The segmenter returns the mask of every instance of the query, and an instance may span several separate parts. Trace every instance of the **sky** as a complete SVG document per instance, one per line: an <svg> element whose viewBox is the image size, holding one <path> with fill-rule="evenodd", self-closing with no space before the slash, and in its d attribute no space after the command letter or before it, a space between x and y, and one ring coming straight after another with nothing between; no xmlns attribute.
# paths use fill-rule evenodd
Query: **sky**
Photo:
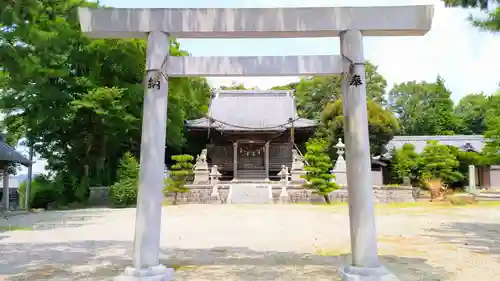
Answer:
<svg viewBox="0 0 500 281"><path fill-rule="evenodd" d="M365 38L364 42L365 58L379 66L379 72L388 80L389 90L393 84L414 80L434 81L438 73L445 79L447 87L451 90L453 100L457 101L466 94L481 92L488 94L496 91L500 82L500 36L479 30L471 26L466 17L473 11L459 8L447 8L438 0L289 0L185 0L181 1L163 0L100 0L102 4L115 7L158 7L162 8L229 7L290 7L313 6L359 6L412 5L435 4L435 14L431 31L423 37L377 37ZM194 56L283 55L330 55L339 53L339 38L302 38L298 39L199 39L179 40L182 48ZM265 89L298 80L298 77L266 77L228 78L208 78L212 86L229 85L234 82Z"/></svg>
<svg viewBox="0 0 500 281"><path fill-rule="evenodd" d="M373 37L364 39L365 58L379 66L378 70L388 81L389 89L396 83L408 81L434 81L437 75L441 75L452 94L452 99L456 102L462 97L470 93L484 92L489 95L499 89L500 77L500 36L473 28L467 20L469 13L481 14L476 11L457 8L447 8L438 0L282 0L140 0L100 0L101 4L114 7L133 8L186 8L233 7L237 8L274 7L302 7L353 6L420 5L427 4L435 4L435 13L431 30L424 37ZM179 40L181 48L196 56L309 55L334 55L340 53L338 38L303 38L299 39L189 39ZM238 78L225 77L223 78L209 78L209 83L214 87L234 83L241 83L248 87L256 87L264 89L297 81L299 77L260 77ZM38 173L44 170L45 160L38 160L34 166L34 172Z"/></svg>

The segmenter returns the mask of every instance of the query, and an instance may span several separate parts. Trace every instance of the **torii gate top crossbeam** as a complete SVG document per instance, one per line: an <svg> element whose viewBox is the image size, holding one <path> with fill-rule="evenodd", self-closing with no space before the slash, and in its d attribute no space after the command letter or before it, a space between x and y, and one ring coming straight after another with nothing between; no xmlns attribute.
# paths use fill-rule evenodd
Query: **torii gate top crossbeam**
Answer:
<svg viewBox="0 0 500 281"><path fill-rule="evenodd" d="M90 37L97 38L144 38L148 32L155 31L167 32L172 36L178 38L290 38L313 37L338 37L343 30L361 30L364 36L420 36L426 34L431 27L434 10L433 5L422 5L420 6L388 6L366 7L324 7L302 8L186 8L180 9L158 8L79 8L79 15L82 31Z"/></svg>

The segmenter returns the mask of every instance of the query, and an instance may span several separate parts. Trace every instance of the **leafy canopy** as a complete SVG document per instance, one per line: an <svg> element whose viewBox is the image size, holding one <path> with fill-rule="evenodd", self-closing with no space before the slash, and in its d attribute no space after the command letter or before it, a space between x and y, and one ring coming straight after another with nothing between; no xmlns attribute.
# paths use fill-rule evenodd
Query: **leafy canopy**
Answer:
<svg viewBox="0 0 500 281"><path fill-rule="evenodd" d="M440 179L448 183L457 181L463 178L463 175L456 170L459 166L459 162L449 147L434 140L429 140L420 158L419 168L422 179Z"/></svg>

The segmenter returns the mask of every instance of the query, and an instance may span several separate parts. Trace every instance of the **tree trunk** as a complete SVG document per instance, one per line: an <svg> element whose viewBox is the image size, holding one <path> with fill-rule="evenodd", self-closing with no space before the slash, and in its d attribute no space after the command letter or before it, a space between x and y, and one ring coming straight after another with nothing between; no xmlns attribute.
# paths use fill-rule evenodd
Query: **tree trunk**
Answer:
<svg viewBox="0 0 500 281"><path fill-rule="evenodd" d="M322 196L324 197L326 203L329 204L331 204L331 202L328 194Z"/></svg>
<svg viewBox="0 0 500 281"><path fill-rule="evenodd" d="M174 192L174 199L172 203L174 205L178 204L177 203L178 197L178 192Z"/></svg>

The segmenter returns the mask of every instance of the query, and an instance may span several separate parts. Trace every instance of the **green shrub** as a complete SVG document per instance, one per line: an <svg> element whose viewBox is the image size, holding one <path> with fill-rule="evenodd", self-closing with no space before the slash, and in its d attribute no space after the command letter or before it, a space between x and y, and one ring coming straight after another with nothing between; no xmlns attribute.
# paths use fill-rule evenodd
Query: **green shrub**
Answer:
<svg viewBox="0 0 500 281"><path fill-rule="evenodd" d="M139 164L135 157L130 153L126 153L122 158L118 170L118 181L111 186L109 193L109 200L112 205L116 207L126 207L130 206L135 205L137 200L139 168Z"/></svg>
<svg viewBox="0 0 500 281"><path fill-rule="evenodd" d="M132 206L136 204L138 188L138 180L130 178L127 179L120 180L111 186L109 193L109 198L113 206L118 207L125 207Z"/></svg>
<svg viewBox="0 0 500 281"><path fill-rule="evenodd" d="M330 180L336 177L329 172L332 167L332 161L326 152L327 146L327 142L322 139L311 139L307 142L306 147L307 151L304 157L308 165L305 167L306 175L302 176L308 183L304 185L307 188L313 189L315 194L323 196L325 202L329 204L331 203L328 197L329 193L340 188L336 183Z"/></svg>
<svg viewBox="0 0 500 281"><path fill-rule="evenodd" d="M37 175L32 181L30 191L30 198L29 202L30 208L42 208L46 209L50 204L64 204L61 200L63 192L62 187L56 183L50 180L44 175ZM18 191L21 207L25 207L26 189L26 182L23 182L19 188Z"/></svg>
<svg viewBox="0 0 500 281"><path fill-rule="evenodd" d="M178 196L179 193L183 193L188 191L185 185L188 180L192 177L193 173L193 166L192 162L194 158L190 155L184 154L186 155L175 155L170 158L177 162L171 166L169 173L169 178L166 179L165 183L166 187L164 190L164 194L167 195L170 193L174 193L174 199L173 204L177 204Z"/></svg>

